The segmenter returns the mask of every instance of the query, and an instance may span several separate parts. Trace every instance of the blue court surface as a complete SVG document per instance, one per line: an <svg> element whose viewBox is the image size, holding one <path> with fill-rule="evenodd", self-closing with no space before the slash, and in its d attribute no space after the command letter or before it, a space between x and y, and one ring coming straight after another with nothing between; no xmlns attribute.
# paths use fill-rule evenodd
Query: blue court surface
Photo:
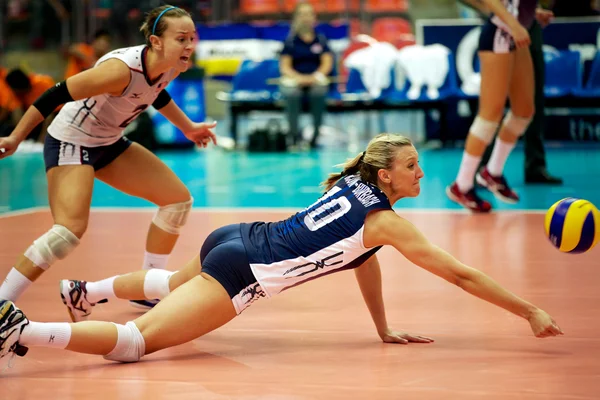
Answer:
<svg viewBox="0 0 600 400"><path fill-rule="evenodd" d="M165 151L157 153L180 177L190 190L195 200L194 207L203 208L302 208L312 203L321 193L320 183L330 172L337 171L334 166L355 155L346 151L321 150L312 152L275 154L238 152L228 152L218 148L204 150ZM579 197L600 205L600 146L595 143L585 145L547 144L547 159L550 172L564 179L563 186L525 185L523 169L523 147L517 147L509 159L505 170L507 178L521 196L521 203L514 205L502 204L489 193L483 194L493 202L495 210L545 210L556 201L565 197ZM35 207L48 207L47 190L42 153L18 153L0 162L0 213L12 212ZM401 200L394 207L429 210L462 209L448 200L444 192L446 186L455 178L461 158L462 148L446 149L420 149L420 163L425 173L419 198ZM97 180L92 203L92 207L153 207L149 202L122 193Z"/></svg>

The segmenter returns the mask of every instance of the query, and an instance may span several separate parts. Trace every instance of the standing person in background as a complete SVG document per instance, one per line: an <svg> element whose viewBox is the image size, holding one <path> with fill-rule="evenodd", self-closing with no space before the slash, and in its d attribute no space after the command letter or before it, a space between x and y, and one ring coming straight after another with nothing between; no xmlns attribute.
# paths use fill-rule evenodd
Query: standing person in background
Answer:
<svg viewBox="0 0 600 400"><path fill-rule="evenodd" d="M491 203L480 197L475 190L474 181L490 191L501 201L512 204L519 202L519 196L509 185L504 174L505 164L516 143L525 132L535 114L534 93L535 82L533 62L529 49L531 42L528 30L536 19L537 0L526 0L505 5L498 0L481 0L492 13L483 26L480 34L478 55L481 67L481 84L478 113L469 130L463 154L456 178L445 190L449 199L474 212L489 212L492 208ZM494 150L485 166L477 170L487 147L493 141L498 130ZM510 109L503 119L507 98L510 103Z"/></svg>
<svg viewBox="0 0 600 400"><path fill-rule="evenodd" d="M536 8L536 18L533 22L529 32L531 40L530 51L534 69L535 89L534 101L535 105L534 117L523 135L525 155L524 174L526 183L557 184L562 184L562 179L548 174L547 164L543 140L545 125L545 96L544 92L545 70L542 29L550 23L553 16L552 12L542 8ZM460 0L460 2L475 10L483 18L489 18L492 12L481 2L477 0ZM480 167L484 166L489 160L494 148L494 142L486 150L481 160Z"/></svg>

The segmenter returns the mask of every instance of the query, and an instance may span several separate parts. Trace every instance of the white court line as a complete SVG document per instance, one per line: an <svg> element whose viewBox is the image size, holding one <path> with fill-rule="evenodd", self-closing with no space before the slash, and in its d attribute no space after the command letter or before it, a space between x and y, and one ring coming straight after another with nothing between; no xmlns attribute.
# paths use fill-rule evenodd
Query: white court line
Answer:
<svg viewBox="0 0 600 400"><path fill-rule="evenodd" d="M302 193L321 193L322 191L322 189L320 187L316 186L304 186L299 188L299 192Z"/></svg>
<svg viewBox="0 0 600 400"><path fill-rule="evenodd" d="M277 191L277 189L273 186L252 186L251 189L252 192L257 193L262 193L266 194L271 193L276 193Z"/></svg>
<svg viewBox="0 0 600 400"><path fill-rule="evenodd" d="M226 186L211 186L213 187L209 187L206 189L208 193L214 194L215 193L230 193L230 188Z"/></svg>
<svg viewBox="0 0 600 400"><path fill-rule="evenodd" d="M194 207L191 212L216 212L239 213L263 212L284 213L294 213L300 211L305 208L279 207ZM464 209L457 209L397 208L393 209L399 214L461 214L486 215L484 214L476 214ZM155 213L157 208L152 205L147 207L91 207L92 212L108 213L112 212L117 213L140 212ZM49 211L49 207L34 207L30 208L0 213L0 218L5 218L45 211ZM490 214L545 214L547 210L539 209L503 209L499 210L495 210Z"/></svg>
<svg viewBox="0 0 600 400"><path fill-rule="evenodd" d="M305 209L301 207L296 208L290 207L195 207L191 212L220 212L237 213L260 212L289 212L294 213ZM479 215L465 209L437 209L417 208L393 208L399 214L407 213L424 214L468 214ZM104 212L129 212L133 211L140 212L155 212L156 208L152 207L93 207L91 211ZM547 210L537 209L502 209L500 210L494 210L493 213L509 214L513 213L518 214L545 214Z"/></svg>
<svg viewBox="0 0 600 400"><path fill-rule="evenodd" d="M228 207L194 207L192 210L193 213L210 212L244 213L259 212L285 212L294 213L303 209L301 208L294 208L284 207L280 208L272 207ZM150 206L148 207L92 207L92 212L108 213L113 212L142 212L155 213L157 208L157 207Z"/></svg>
<svg viewBox="0 0 600 400"><path fill-rule="evenodd" d="M0 209L0 219L13 217L18 216L27 215L39 212L45 211L49 211L49 207L31 207L33 208L28 208L17 210L12 211L4 212Z"/></svg>

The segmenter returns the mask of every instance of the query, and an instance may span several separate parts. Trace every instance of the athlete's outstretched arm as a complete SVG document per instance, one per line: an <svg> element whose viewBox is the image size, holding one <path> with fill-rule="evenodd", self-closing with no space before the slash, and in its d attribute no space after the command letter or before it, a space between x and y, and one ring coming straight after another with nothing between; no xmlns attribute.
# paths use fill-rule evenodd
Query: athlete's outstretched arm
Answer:
<svg viewBox="0 0 600 400"><path fill-rule="evenodd" d="M397 215L394 211L382 211L374 215L369 221L372 225L365 231L370 233L369 240L375 240L383 244L388 244L393 246L405 256L408 260L434 274L456 285L471 294L507 310L516 315L528 320L535 336L544 337L562 334L561 330L552 318L544 311L507 290L494 280L482 272L463 264L447 252L432 244L413 224Z"/></svg>
<svg viewBox="0 0 600 400"><path fill-rule="evenodd" d="M430 343L433 339L425 337L392 330L387 323L382 293L382 283L380 266L375 254L359 267L355 269L355 275L357 280L363 297L371 315L377 330L378 334L383 341L389 343L400 343L404 344L410 342Z"/></svg>
<svg viewBox="0 0 600 400"><path fill-rule="evenodd" d="M172 99L157 110L174 125L183 132L186 137L191 141L202 147L206 147L211 140L216 144L216 136L211 130L216 127L216 122L210 123L201 122L201 123L191 121L188 117ZM163 92L158 96L168 96L167 92Z"/></svg>
<svg viewBox="0 0 600 400"><path fill-rule="evenodd" d="M61 82L49 89L38 98L33 105L29 107L9 137L0 139L0 149L4 149L4 152L0 151L0 159L14 153L20 142L26 138L34 128L38 125L59 106L68 102L106 93L120 95L129 83L131 73L128 66L120 60L113 59L106 61L94 68L82 72L70 78L66 81Z"/></svg>

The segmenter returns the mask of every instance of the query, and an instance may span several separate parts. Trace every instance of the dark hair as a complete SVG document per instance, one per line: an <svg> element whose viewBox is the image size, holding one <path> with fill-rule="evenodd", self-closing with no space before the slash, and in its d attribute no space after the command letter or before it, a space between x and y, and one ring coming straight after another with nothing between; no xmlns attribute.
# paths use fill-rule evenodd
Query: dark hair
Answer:
<svg viewBox="0 0 600 400"><path fill-rule="evenodd" d="M375 136L369 143L366 150L362 152L353 158L347 160L344 164L339 164L343 169L341 173L333 173L321 184L325 187L325 191L330 190L341 177L358 173L363 181L377 185L377 174L380 169L390 169L395 160L397 150L402 147L408 146L412 146L412 141L403 135L385 133Z"/></svg>
<svg viewBox="0 0 600 400"><path fill-rule="evenodd" d="M31 89L31 82L29 76L22 70L18 68L12 70L6 75L5 80L9 87L14 90L27 90Z"/></svg>
<svg viewBox="0 0 600 400"><path fill-rule="evenodd" d="M140 31L144 36L146 40L146 44L151 47L150 36L155 35L160 37L168 28L167 22L165 18L168 17L176 18L187 17L191 18L191 15L183 9L169 5L165 5L153 9L146 14L145 20L140 29Z"/></svg>

